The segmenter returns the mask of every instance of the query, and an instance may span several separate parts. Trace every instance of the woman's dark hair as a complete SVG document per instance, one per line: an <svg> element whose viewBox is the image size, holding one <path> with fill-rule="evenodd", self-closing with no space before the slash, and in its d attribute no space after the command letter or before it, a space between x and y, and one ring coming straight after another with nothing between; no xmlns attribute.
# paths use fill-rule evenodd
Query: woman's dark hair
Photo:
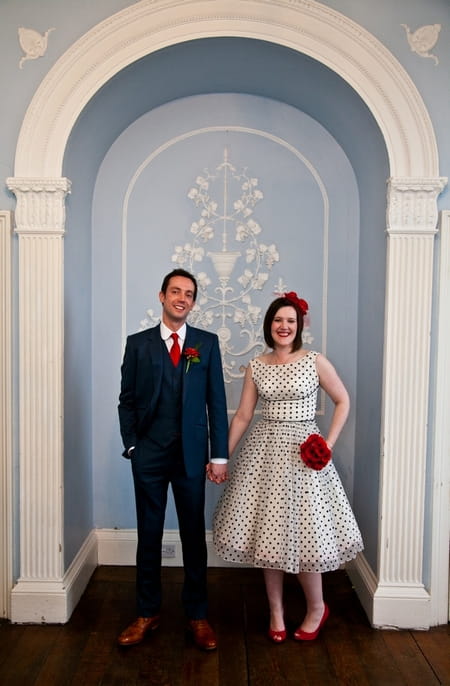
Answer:
<svg viewBox="0 0 450 686"><path fill-rule="evenodd" d="M191 280L194 286L194 290L193 297L194 301L196 301L198 287L197 286L197 282L195 278L192 274L185 270L181 268L177 268L172 271L165 276L163 280L161 288L161 292L165 294L171 278L179 276L182 277L187 278Z"/></svg>
<svg viewBox="0 0 450 686"><path fill-rule="evenodd" d="M284 297L279 297L271 303L266 312L264 319L263 327L264 339L268 347L274 349L274 343L271 331L272 324L278 310L285 306L293 307L297 315L297 330L295 338L292 344L292 352L299 350L302 346L302 335L304 318L300 307L294 302Z"/></svg>

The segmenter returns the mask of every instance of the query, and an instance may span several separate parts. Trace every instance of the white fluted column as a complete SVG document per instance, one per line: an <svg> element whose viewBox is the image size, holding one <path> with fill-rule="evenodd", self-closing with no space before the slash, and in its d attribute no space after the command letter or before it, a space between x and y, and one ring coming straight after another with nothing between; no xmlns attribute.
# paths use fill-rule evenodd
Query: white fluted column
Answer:
<svg viewBox="0 0 450 686"><path fill-rule="evenodd" d="M10 594L12 582L12 432L12 418L13 414L12 401L12 212L4 211L0 213L0 377L1 381L0 386L0 619L10 618Z"/></svg>
<svg viewBox="0 0 450 686"><path fill-rule="evenodd" d="M437 197L445 183L445 179L391 179L389 183L388 204L388 240L384 378L384 392L381 445L380 526L378 584L374 595L373 622L374 626L429 627L429 595L423 584L424 510L429 388L430 342L433 273L433 252L437 221Z"/></svg>
<svg viewBox="0 0 450 686"><path fill-rule="evenodd" d="M12 593L11 617L13 621L64 621L63 554L63 241L65 214L65 196L70 190L70 182L66 179L30 179L10 178L7 186L16 194L17 202L15 230L19 237L19 450L20 500L20 577Z"/></svg>

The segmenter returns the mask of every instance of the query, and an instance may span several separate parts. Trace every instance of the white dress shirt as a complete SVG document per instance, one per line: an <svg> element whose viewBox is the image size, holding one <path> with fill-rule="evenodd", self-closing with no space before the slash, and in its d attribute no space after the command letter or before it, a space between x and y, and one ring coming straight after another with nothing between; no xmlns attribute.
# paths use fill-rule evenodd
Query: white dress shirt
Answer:
<svg viewBox="0 0 450 686"><path fill-rule="evenodd" d="M160 331L162 339L165 341L169 353L174 342L171 337L172 333L177 333L179 338L179 342L180 350L184 349L183 348L186 335L186 324L183 324L181 328L175 332L170 329L162 322L160 322Z"/></svg>

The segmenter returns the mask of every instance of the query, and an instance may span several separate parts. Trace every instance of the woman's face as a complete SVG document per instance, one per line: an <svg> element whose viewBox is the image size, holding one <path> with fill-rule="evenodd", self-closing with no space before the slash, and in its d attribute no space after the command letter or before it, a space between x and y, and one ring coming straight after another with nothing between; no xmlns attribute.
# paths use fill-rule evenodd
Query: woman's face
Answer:
<svg viewBox="0 0 450 686"><path fill-rule="evenodd" d="M291 348L295 339L297 331L297 314L295 308L291 306L282 306L276 313L272 322L271 329L271 333L275 347L286 346Z"/></svg>

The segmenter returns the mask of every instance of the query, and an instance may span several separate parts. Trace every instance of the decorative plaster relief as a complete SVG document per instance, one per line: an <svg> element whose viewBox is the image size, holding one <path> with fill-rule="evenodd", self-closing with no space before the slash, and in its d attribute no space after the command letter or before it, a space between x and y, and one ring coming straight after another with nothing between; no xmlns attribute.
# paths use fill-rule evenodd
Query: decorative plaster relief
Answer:
<svg viewBox="0 0 450 686"><path fill-rule="evenodd" d="M17 201L15 214L16 226L16 233L42 233L63 234L65 223L65 195L70 192L71 184L67 178L27 178L23 179L17 178L7 178L8 189L15 193Z"/></svg>
<svg viewBox="0 0 450 686"><path fill-rule="evenodd" d="M373 114L386 140L392 176L434 176L438 174L438 151L431 121L421 96L406 71L383 44L361 26L321 3L308 0L278 0L272 3L265 0L216 0L205 2L194 0L146 0L129 6L98 24L76 41L52 67L37 90L27 111L18 141L15 164L15 175L20 177L35 175L59 176L62 172L64 151L74 123L83 109L96 92L116 73L141 58L163 47L187 40L224 36L245 36L253 39L270 40L306 54L336 72L356 90Z"/></svg>
<svg viewBox="0 0 450 686"><path fill-rule="evenodd" d="M437 227L438 213L436 199L447 183L447 178L442 177L437 179L420 179L400 178L390 179L388 185L388 197L387 226L389 234L398 233L436 233Z"/></svg>
<svg viewBox="0 0 450 686"><path fill-rule="evenodd" d="M19 68L22 69L24 62L30 59L36 59L43 56L47 50L48 38L49 33L55 29L54 27L47 30L43 36L35 30L22 27L19 27L18 32L19 42L21 47L25 54L25 56L20 59Z"/></svg>
<svg viewBox="0 0 450 686"><path fill-rule="evenodd" d="M437 42L441 28L441 24L427 25L423 26L411 32L409 27L405 24L400 24L406 30L407 39L412 51L422 57L428 57L433 59L436 66L439 62L437 57L429 52L434 47Z"/></svg>
<svg viewBox="0 0 450 686"><path fill-rule="evenodd" d="M188 191L188 197L199 210L199 218L191 224L192 241L176 246L172 259L176 266L185 268L195 275L198 283L199 297L188 319L192 325L215 330L219 338L225 382L230 383L233 379L242 378L245 372L245 365L236 365L236 359L250 353L254 355L262 353L266 347L263 334L263 313L261 308L252 302L252 293L263 290L268 282L270 269L281 259L275 243L258 242L263 229L254 213L255 207L264 197L257 178L248 174L247 167L240 171L231 163L228 151L225 147L223 159L213 171L206 169L195 179L195 185ZM141 330L157 323L159 319L150 308L141 322ZM281 277L272 292L274 296L284 295L289 289ZM303 333L303 342L310 344L313 340L307 319ZM214 248L208 251L202 246L215 240ZM245 343L237 349L234 343L238 338ZM239 329L239 337L233 337L232 327ZM218 328L213 327L215 320L219 322Z"/></svg>

